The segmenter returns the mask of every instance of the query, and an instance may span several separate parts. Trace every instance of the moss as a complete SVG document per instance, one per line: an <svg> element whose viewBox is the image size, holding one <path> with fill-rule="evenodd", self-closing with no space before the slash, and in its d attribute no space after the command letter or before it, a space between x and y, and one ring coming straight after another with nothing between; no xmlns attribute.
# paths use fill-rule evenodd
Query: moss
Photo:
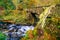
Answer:
<svg viewBox="0 0 60 40"><path fill-rule="evenodd" d="M1 32L0 33L0 40L6 40L7 36Z"/></svg>

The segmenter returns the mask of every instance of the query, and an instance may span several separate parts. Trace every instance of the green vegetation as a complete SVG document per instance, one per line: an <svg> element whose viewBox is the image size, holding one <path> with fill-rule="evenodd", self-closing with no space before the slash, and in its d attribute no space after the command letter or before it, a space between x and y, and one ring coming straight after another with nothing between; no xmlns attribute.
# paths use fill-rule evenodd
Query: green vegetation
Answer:
<svg viewBox="0 0 60 40"><path fill-rule="evenodd" d="M14 10L15 8L14 4L13 4L12 0L0 0L0 7L1 5L4 9L9 10Z"/></svg>
<svg viewBox="0 0 60 40"><path fill-rule="evenodd" d="M7 38L8 37L4 34L0 32L0 40L6 40Z"/></svg>
<svg viewBox="0 0 60 40"><path fill-rule="evenodd" d="M35 22L34 16L32 14L33 13L39 19L39 21L37 21L36 25L37 24L35 28L33 31L30 30L30 31L29 31L26 33L26 36L22 38L22 40L60 40L60 0L0 0L0 7L2 7L4 10L2 10L0 11L0 20L7 20L7 21L12 21L12 22L19 23L19 24L34 24ZM41 31L43 31L43 33L42 34L38 34L41 33ZM42 8L42 9L39 9L39 8ZM43 11L41 11L43 9ZM1 36L2 34L0 34ZM38 36L41 35L41 36ZM0 8L1 9L1 8ZM41 12L40 12L41 11ZM1 37L0 38L1 38ZM2 40L2 39L1 39Z"/></svg>

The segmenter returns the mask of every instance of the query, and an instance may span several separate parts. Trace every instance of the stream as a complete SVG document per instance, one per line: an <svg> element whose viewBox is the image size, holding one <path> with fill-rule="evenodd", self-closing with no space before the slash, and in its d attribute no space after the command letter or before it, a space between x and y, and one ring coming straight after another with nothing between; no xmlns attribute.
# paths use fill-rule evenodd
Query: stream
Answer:
<svg viewBox="0 0 60 40"><path fill-rule="evenodd" d="M32 25L26 25L14 24L10 24L6 26L4 23L4 27L5 27L7 28L2 28L1 32L5 34L5 35L9 37L5 40L20 40L20 38L25 36L26 32L30 30L34 30L34 26ZM0 26L3 26L1 23Z"/></svg>

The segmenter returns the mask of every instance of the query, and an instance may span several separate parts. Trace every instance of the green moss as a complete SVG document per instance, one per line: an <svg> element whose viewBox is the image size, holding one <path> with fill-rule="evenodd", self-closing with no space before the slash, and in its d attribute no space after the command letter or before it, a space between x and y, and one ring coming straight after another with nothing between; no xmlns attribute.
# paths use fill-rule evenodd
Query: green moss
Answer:
<svg viewBox="0 0 60 40"><path fill-rule="evenodd" d="M6 40L7 36L1 32L0 33L0 40Z"/></svg>

